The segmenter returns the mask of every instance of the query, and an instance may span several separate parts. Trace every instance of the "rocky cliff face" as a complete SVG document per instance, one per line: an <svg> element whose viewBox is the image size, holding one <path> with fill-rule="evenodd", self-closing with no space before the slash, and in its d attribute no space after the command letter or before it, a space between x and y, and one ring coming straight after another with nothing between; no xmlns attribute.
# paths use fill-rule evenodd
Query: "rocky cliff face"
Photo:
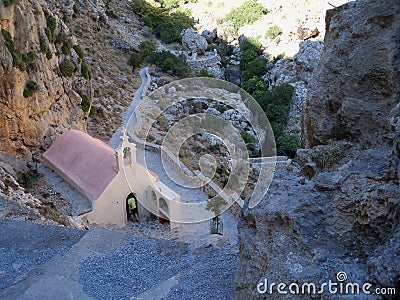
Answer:
<svg viewBox="0 0 400 300"><path fill-rule="evenodd" d="M81 106L81 98L76 91L84 89L87 83L81 76L81 62L76 52L71 49L63 55L61 48L69 37L74 40L70 35L69 30L61 20L47 9L45 4L36 0L19 0L4 7L3 1L0 2L0 17L2 33L0 37L0 149L28 159L32 153L42 148L46 148L59 133L71 128L83 130L85 125L84 116ZM70 77L62 73L59 66L64 60L68 60L73 71Z"/></svg>
<svg viewBox="0 0 400 300"><path fill-rule="evenodd" d="M312 282L319 285L330 280L340 282L337 277L339 272L345 272L347 276L345 283L371 283L373 287L396 287L399 292L400 268L400 189L399 185L400 85L399 78L400 50L400 6L397 0L370 1L360 0L342 6L327 12L325 45L320 64L315 70L309 86L308 97L303 113L303 144L308 148L298 151L297 163L284 170L277 170L267 197L254 209L244 208L239 227L240 257L236 279L236 299L243 299L283 299L274 286L274 293L263 295L257 292L257 284L267 278L269 283L301 283ZM334 297L325 288L325 294L315 296L329 299ZM294 299L309 299L310 295L296 295ZM352 294L351 299L359 297Z"/></svg>
<svg viewBox="0 0 400 300"><path fill-rule="evenodd" d="M399 44L400 30L398 20L395 13L399 5L398 1L382 1L367 4L351 2L327 13L326 20L327 31L325 37L325 45L326 49L320 68L315 72L312 91L309 92L307 110L304 115L303 140L306 147L314 146L326 142L341 131L366 146L375 146L380 144L388 130L389 123L383 120L390 112L398 100L399 74ZM377 9L376 13L371 13L372 9Z"/></svg>

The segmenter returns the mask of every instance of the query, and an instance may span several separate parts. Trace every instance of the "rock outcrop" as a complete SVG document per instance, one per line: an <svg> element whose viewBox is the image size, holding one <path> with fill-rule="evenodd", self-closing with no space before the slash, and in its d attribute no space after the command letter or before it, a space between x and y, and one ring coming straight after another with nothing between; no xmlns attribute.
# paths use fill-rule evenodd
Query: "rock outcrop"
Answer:
<svg viewBox="0 0 400 300"><path fill-rule="evenodd" d="M81 106L81 97L75 92L78 86L85 87L85 81L81 76L81 60L72 47L67 55L62 54L61 48L63 44L70 36L69 30L61 20L47 9L44 3L34 0L21 0L4 8L3 0L0 4L0 18L1 22L0 49L0 149L15 154L20 157L29 158L31 154L49 145L57 134L71 128L83 130L85 125L84 116ZM72 71L71 77L61 72L59 65L65 61L69 63L64 64L65 71Z"/></svg>
<svg viewBox="0 0 400 300"><path fill-rule="evenodd" d="M295 93L289 106L287 123L285 130L286 133L296 135L300 137L301 133L301 123L303 107L306 101L308 87L310 86L310 81L315 68L317 69L324 46L324 43L317 41L307 40L300 43L299 51L293 58L293 60L286 58L279 59L263 78L271 86L278 86L285 83L291 84L295 89Z"/></svg>
<svg viewBox="0 0 400 300"><path fill-rule="evenodd" d="M338 127L366 146L378 146L383 140L385 135L388 131L388 123L381 120L388 115L399 99L396 93L399 83L399 67L398 63L400 30L396 12L400 4L396 1L382 1L382 6L374 2L369 4L352 2L329 11L326 17L326 25L328 29L325 36L325 52L320 66L315 74L312 84L313 88L308 97L307 111L304 115L303 142L306 147L325 143L337 134ZM373 6L377 6L377 11L374 15L370 11Z"/></svg>
<svg viewBox="0 0 400 300"><path fill-rule="evenodd" d="M195 58L196 58L197 54L204 54L208 46L208 44L206 38L199 34L192 28L188 28L181 31L182 43L183 47Z"/></svg>
<svg viewBox="0 0 400 300"><path fill-rule="evenodd" d="M397 288L398 294L400 278L400 204L399 167L400 106L399 102L400 86L399 77L400 51L400 4L395 0L372 1L361 0L327 11L325 47L319 66L314 70L303 115L303 144L308 149L298 150L297 164L276 172L267 197L254 209L244 208L239 226L239 242L240 256L236 279L236 299L282 299L282 295L273 286L273 293L260 294L257 290L257 283L293 283L315 283L317 289L330 280L335 283L371 283L370 291L374 292L376 287ZM323 294L297 294L292 298L299 299L344 297L345 292L334 295L326 289ZM366 299L361 290L360 295L350 295L348 299Z"/></svg>

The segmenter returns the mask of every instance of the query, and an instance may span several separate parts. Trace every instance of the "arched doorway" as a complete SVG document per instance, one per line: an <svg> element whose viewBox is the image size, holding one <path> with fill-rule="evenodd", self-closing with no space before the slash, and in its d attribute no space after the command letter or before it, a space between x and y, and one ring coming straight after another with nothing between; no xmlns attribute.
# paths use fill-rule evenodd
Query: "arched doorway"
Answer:
<svg viewBox="0 0 400 300"><path fill-rule="evenodd" d="M127 221L129 222L130 220L134 222L135 221L139 221L138 207L138 203L136 195L134 193L130 193L126 198L126 202L125 200L126 206L126 211ZM129 205L130 199L134 199L132 200L134 204L133 206L136 208L132 209L130 203Z"/></svg>
<svg viewBox="0 0 400 300"><path fill-rule="evenodd" d="M161 197L160 199L159 197L159 222L162 224L166 222L169 222L169 208L167 203L165 199Z"/></svg>

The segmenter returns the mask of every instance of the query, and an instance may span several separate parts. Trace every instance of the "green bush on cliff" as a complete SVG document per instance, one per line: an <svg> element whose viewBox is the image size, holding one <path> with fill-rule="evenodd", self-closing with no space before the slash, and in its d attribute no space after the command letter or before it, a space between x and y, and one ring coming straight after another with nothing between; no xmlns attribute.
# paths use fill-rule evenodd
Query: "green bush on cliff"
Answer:
<svg viewBox="0 0 400 300"><path fill-rule="evenodd" d="M256 85L250 90L254 98L259 104L267 116L274 133L277 145L277 151L279 155L285 155L292 157L296 154L296 150L300 145L300 141L298 137L293 135L287 135L283 132L287 121L287 116L288 106L290 103L294 93L294 88L289 84L286 83L274 88L270 91L262 86L262 88ZM260 86L260 81L264 81L259 77L253 77L252 79ZM249 80L247 84L252 83Z"/></svg>
<svg viewBox="0 0 400 300"><path fill-rule="evenodd" d="M169 9L175 8L179 6L179 0L157 0L157 2L159 2L162 6L163 7Z"/></svg>
<svg viewBox="0 0 400 300"><path fill-rule="evenodd" d="M73 44L71 40L72 39L67 39L64 43L61 49L63 54L65 55L69 55L71 50L73 46Z"/></svg>
<svg viewBox="0 0 400 300"><path fill-rule="evenodd" d="M39 40L41 52L45 54L47 59L49 59L49 61L52 57L52 52L51 52L47 43L46 37L45 36L41 34L40 36L39 34Z"/></svg>
<svg viewBox="0 0 400 300"><path fill-rule="evenodd" d="M142 56L138 53L136 52L132 52L134 53L131 53L127 63L130 66L132 66L132 70L134 73L134 70L142 65L143 60Z"/></svg>
<svg viewBox="0 0 400 300"><path fill-rule="evenodd" d="M193 19L188 17L180 12L177 12L172 14L164 21L157 26L154 30L154 34L159 37L162 42L164 43L181 42L181 38L180 34L182 30L192 27L193 23Z"/></svg>
<svg viewBox="0 0 400 300"><path fill-rule="evenodd" d="M26 98L30 97L34 92L38 90L38 86L36 82L34 81L28 81L26 84L26 86L23 92L23 96Z"/></svg>
<svg viewBox="0 0 400 300"><path fill-rule="evenodd" d="M4 0L3 2L5 7L9 6L15 3L15 0Z"/></svg>
<svg viewBox="0 0 400 300"><path fill-rule="evenodd" d="M73 75L77 68L75 64L70 60L69 59L65 59L61 64L60 62L59 68L60 72L63 77L70 77Z"/></svg>
<svg viewBox="0 0 400 300"><path fill-rule="evenodd" d="M83 61L81 65L81 75L86 79L91 79L92 74L91 73L89 66Z"/></svg>
<svg viewBox="0 0 400 300"><path fill-rule="evenodd" d="M277 149L278 155L285 155L289 157L294 157L296 154L297 149L300 148L301 144L300 139L299 137L295 135L290 135L284 134L280 136L276 139L277 145Z"/></svg>
<svg viewBox="0 0 400 300"><path fill-rule="evenodd" d="M15 43L11 35L7 30L3 29L1 29L2 34L5 42L5 44L11 55L13 60L13 66L18 68L22 71L25 71L25 63L23 59L22 53L20 52L18 48L16 48Z"/></svg>
<svg viewBox="0 0 400 300"><path fill-rule="evenodd" d="M84 94L80 94L82 100L81 103L81 107L83 111L83 112L87 113L89 111L90 107L90 100L88 96Z"/></svg>
<svg viewBox="0 0 400 300"><path fill-rule="evenodd" d="M240 69L243 70L247 70L250 62L259 58L259 57L262 53L262 47L261 43L257 40L253 38L249 38L245 40L242 43L240 47L241 51L240 58Z"/></svg>
<svg viewBox="0 0 400 300"><path fill-rule="evenodd" d="M156 44L153 42L147 41L143 41L139 46L139 52L142 57L145 58L149 56L150 56L155 53L156 49Z"/></svg>
<svg viewBox="0 0 400 300"><path fill-rule="evenodd" d="M56 19L52 17L48 17L46 20L47 26L45 29L45 34L47 35L49 42L54 43L55 39L54 32L56 28Z"/></svg>
<svg viewBox="0 0 400 300"><path fill-rule="evenodd" d="M77 54L79 58L80 63L82 60L83 62L84 56L85 58L84 50L78 45L74 45L73 48Z"/></svg>

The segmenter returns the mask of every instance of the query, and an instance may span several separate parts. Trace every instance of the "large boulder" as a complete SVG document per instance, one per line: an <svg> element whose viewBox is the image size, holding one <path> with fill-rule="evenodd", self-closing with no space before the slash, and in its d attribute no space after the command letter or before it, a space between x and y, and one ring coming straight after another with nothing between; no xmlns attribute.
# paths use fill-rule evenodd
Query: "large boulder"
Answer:
<svg viewBox="0 0 400 300"><path fill-rule="evenodd" d="M204 54L208 46L207 39L198 33L192 28L189 28L187 29L182 30L181 34L182 40L182 44L187 51L195 55L200 54Z"/></svg>
<svg viewBox="0 0 400 300"><path fill-rule="evenodd" d="M299 51L293 58L295 63L298 70L299 76L303 82L309 83L314 69L318 66L322 52L324 47L324 43L317 41L308 40L300 42L299 47Z"/></svg>

